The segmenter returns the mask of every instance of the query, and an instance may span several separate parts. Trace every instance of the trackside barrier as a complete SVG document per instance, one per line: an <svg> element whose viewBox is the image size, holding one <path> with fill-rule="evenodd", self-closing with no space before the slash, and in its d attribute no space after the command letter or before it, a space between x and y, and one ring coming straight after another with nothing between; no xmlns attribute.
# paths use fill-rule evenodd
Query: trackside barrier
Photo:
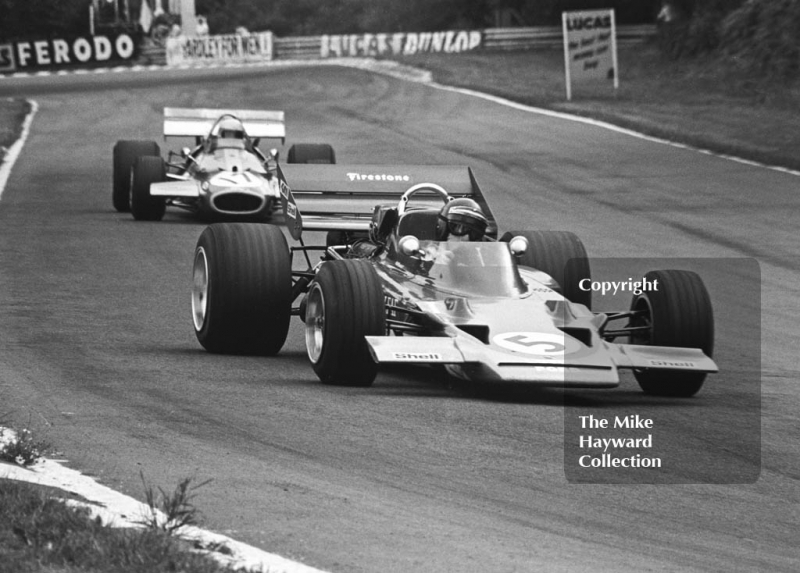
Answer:
<svg viewBox="0 0 800 573"><path fill-rule="evenodd" d="M488 50L511 50L537 48L563 48L563 34L561 25L551 27L497 28L485 29L483 47ZM656 35L656 25L628 25L626 26L617 26L617 44L628 45L638 43Z"/></svg>
<svg viewBox="0 0 800 573"><path fill-rule="evenodd" d="M242 35L236 34L192 37L168 38L166 48L167 65L183 65L206 64L258 62L272 60L274 56L273 36L270 31Z"/></svg>
<svg viewBox="0 0 800 573"><path fill-rule="evenodd" d="M494 51L499 50L517 50L537 48L563 48L562 26L549 26L547 27L491 28L482 31L482 38L479 49ZM294 59L317 58L323 55L323 39L328 39L328 36L295 37L274 38L275 59ZM637 25L617 26L617 40L619 45L631 45L645 40L657 34L655 25ZM377 37L381 35L362 35L352 36L362 38L368 36ZM352 54L364 57L365 54ZM394 36L388 33L388 37Z"/></svg>
<svg viewBox="0 0 800 573"><path fill-rule="evenodd" d="M305 36L303 37L289 37L281 38L275 37L273 42L274 50L275 59L292 59L319 58L321 52L322 36Z"/></svg>
<svg viewBox="0 0 800 573"><path fill-rule="evenodd" d="M272 53L268 47L270 43L259 34L243 42L236 37L222 37L229 42L224 45L210 45L211 39L187 41L185 53L174 44L170 60L181 60L185 63L211 62L218 59L229 61L266 61L270 59L310 59L337 55L338 50L331 51L330 36L272 37ZM14 43L0 44L0 73L37 71L31 68L54 67L58 65L75 68L93 66L89 59L99 60L94 65L113 61L104 39L91 39L97 46L97 54L92 59L89 40L78 40L75 44L75 57L66 48L67 42L60 40L28 42L20 47ZM490 51L548 48L561 48L563 44L561 26L545 27L495 28L469 32L471 39L475 34L480 34L480 44L467 41L467 48ZM162 65L167 61L167 50L144 40L129 42L126 37L121 40L114 38L108 44L118 46L123 61L117 60L116 64L139 65L143 64ZM617 26L617 42L622 46L638 43L657 34L655 25ZM399 34L361 34L356 36L342 37L342 47L346 46L343 38L356 38L356 43L348 46L370 46L374 43L364 41L374 37L376 46L380 46L379 37L394 38ZM404 37L403 53L407 53L406 46L409 37L419 37L416 52L424 51L424 39L431 35L431 45L436 46L432 36L439 33L400 34ZM347 48L340 55L369 56L371 49ZM323 54L323 39L327 40L328 51ZM464 51L443 49L444 52Z"/></svg>

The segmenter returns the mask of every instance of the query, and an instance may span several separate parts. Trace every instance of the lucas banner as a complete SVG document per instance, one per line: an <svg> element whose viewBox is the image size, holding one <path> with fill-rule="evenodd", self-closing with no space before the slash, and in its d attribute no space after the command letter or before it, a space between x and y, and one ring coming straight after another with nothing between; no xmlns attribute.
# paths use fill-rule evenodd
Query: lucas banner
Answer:
<svg viewBox="0 0 800 573"><path fill-rule="evenodd" d="M321 39L321 57L364 57L410 55L421 53L459 53L469 51L480 47L482 43L482 33L478 31L443 31L439 32L376 34L330 35L323 35Z"/></svg>
<svg viewBox="0 0 800 573"><path fill-rule="evenodd" d="M271 32L260 32L247 35L238 34L177 38L168 38L166 54L167 58L167 64L171 66L210 63L235 63L260 62L272 60L273 56L273 37Z"/></svg>
<svg viewBox="0 0 800 573"><path fill-rule="evenodd" d="M571 100L573 83L588 81L613 83L615 90L618 86L618 78L615 19L613 10L566 12L562 13L564 45L567 100Z"/></svg>

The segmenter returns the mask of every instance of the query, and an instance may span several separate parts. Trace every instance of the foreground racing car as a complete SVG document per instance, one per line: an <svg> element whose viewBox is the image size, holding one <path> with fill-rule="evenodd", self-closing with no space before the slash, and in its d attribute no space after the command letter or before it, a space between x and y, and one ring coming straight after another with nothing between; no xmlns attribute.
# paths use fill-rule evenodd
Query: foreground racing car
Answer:
<svg viewBox="0 0 800 573"><path fill-rule="evenodd" d="M584 246L573 233L550 231L509 232L498 239L497 224L471 170L465 167L398 166L279 165L277 171L288 232L298 244L290 248L281 227L267 224L219 223L208 226L197 241L193 265L192 318L198 340L208 352L275 355L284 346L292 315L304 321L307 352L317 377L328 384L371 386L381 363L441 364L453 377L480 382L510 381L548 386L608 388L619 385L619 369L632 369L641 388L652 395L693 396L717 367L712 359L714 328L711 301L699 275L689 271L667 270L648 272L645 279L662 288L634 295L629 309L612 313L593 313L587 284L591 274ZM327 231L326 245L305 245L303 231ZM306 263L304 270L292 270L295 254Z"/></svg>
<svg viewBox="0 0 800 573"><path fill-rule="evenodd" d="M277 151L266 155L257 147L262 138L285 140L284 112L278 111L262 111L164 108L164 137L195 137L195 148L184 147L179 153L170 151L166 160L162 159L158 145L152 141L128 140L118 141L113 150L113 205L118 212L130 211L136 220L162 220L167 206L175 206L209 218L242 219L267 219L280 199L278 185L274 173ZM328 144L296 144L289 149L288 158L289 163L335 163L334 151Z"/></svg>

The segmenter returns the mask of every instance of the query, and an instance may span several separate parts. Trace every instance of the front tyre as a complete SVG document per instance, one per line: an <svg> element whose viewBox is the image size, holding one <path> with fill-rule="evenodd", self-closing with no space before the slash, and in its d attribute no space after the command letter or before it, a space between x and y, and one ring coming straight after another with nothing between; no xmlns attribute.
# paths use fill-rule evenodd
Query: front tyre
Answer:
<svg viewBox="0 0 800 573"><path fill-rule="evenodd" d="M534 268L547 274L555 280L561 288L561 293L564 297L572 302L584 305L591 310L591 291L580 290L579 285L583 279L591 279L591 273L589 261L584 245L578 236L571 232L563 231L511 231L504 234L500 240L508 243L514 236L524 236L528 241L529 245L527 251L521 255L519 263L525 266Z"/></svg>
<svg viewBox="0 0 800 573"><path fill-rule="evenodd" d="M331 145L322 143L307 143L305 144L295 144L290 147L287 158L287 163L302 164L336 164L335 153Z"/></svg>
<svg viewBox="0 0 800 573"><path fill-rule="evenodd" d="M130 194L130 210L135 220L157 221L161 220L165 214L166 202L165 197L153 197L150 193L150 184L166 181L166 170L164 161L161 157L143 156L136 159L133 167Z"/></svg>
<svg viewBox="0 0 800 573"><path fill-rule="evenodd" d="M649 283L658 285L656 289L643 292L632 299L631 310L636 312L629 326L640 327L631 338L631 344L692 348L700 348L707 356L712 357L714 342L714 321L710 296L701 278L695 272L679 270L649 271L644 277ZM691 397L700 390L706 377L706 373L696 372L640 369L634 371L635 378L644 392L651 395L671 397Z"/></svg>
<svg viewBox="0 0 800 573"><path fill-rule="evenodd" d="M358 386L371 386L377 374L377 365L372 358L364 336L386 334L384 299L379 277L370 263L362 260L339 260L324 263L318 272L306 298L305 333L307 352L315 372L323 383L335 385Z"/></svg>
<svg viewBox="0 0 800 573"><path fill-rule="evenodd" d="M141 156L160 156L160 148L154 141L132 140L121 140L116 143L113 149L113 175L112 202L115 209L119 212L126 212L130 210L129 200L131 177L131 170L137 158Z"/></svg>
<svg viewBox="0 0 800 573"><path fill-rule="evenodd" d="M193 324L198 341L208 352L228 354L273 355L279 352L287 337L291 313L291 258L286 240L280 228L272 225L249 223L218 223L209 226L203 231L196 246L193 269L192 306Z"/></svg>

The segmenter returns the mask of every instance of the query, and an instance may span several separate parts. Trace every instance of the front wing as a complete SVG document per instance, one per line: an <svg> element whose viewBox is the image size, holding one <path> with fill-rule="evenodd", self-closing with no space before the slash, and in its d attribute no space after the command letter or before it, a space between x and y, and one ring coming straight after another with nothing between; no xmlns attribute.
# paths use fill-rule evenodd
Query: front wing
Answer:
<svg viewBox="0 0 800 573"><path fill-rule="evenodd" d="M618 368L693 371L711 373L719 371L717 365L699 349L618 344L603 341L589 352L582 352L575 358L563 355L553 355L538 357L524 357L497 350L481 343L459 337L367 336L366 340L375 361L381 363L445 364L455 376L477 381L507 381L578 387L612 387L619 384Z"/></svg>

